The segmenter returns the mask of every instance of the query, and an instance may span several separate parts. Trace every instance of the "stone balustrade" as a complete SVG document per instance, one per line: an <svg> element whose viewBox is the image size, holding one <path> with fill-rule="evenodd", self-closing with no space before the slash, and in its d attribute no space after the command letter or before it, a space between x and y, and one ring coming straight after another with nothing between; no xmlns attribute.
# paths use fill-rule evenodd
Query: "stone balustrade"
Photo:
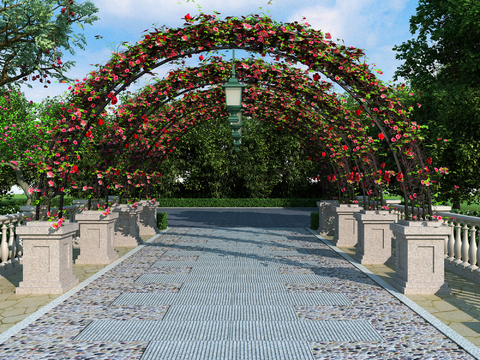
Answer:
<svg viewBox="0 0 480 360"><path fill-rule="evenodd" d="M480 218L448 212L451 207L443 206L431 206L434 213L442 217L441 222L451 228L450 234L445 241L444 248L445 268L477 282L480 283L480 248L477 244L480 225ZM405 208L401 205L393 205L389 210L396 215L399 220L405 218Z"/></svg>
<svg viewBox="0 0 480 360"><path fill-rule="evenodd" d="M480 218L446 212L438 212L437 215L440 215L444 224L450 226L451 232L445 243L445 265L446 269L453 271L475 281L480 283L480 248L477 244L478 238L478 228L480 228Z"/></svg>
<svg viewBox="0 0 480 360"><path fill-rule="evenodd" d="M390 245L396 248L397 255L401 250L405 261L402 262L402 254L398 255L395 259L399 272L396 277L396 287L406 293L448 293L448 286L443 283L444 268L455 272L465 277L480 283L480 246L478 246L480 222L480 218L447 212L451 207L443 206L431 206L435 215L441 216L442 221L414 222L407 222L416 225L422 223L423 230L419 230L420 235L408 236L404 235L404 226L398 226L405 218L405 207L399 204L401 200L384 200L384 205L388 205L388 212L395 217L391 224L395 230L391 235L393 240ZM378 237L378 244L370 238L357 241L360 247L357 251L357 259L363 263L377 263L386 261L388 253L392 254L392 249L385 248L384 244L389 242L383 237ZM350 217L354 217L358 223L366 215L359 215L349 214L348 221L343 221L346 215L341 211L334 214L335 222L333 228L335 232L334 245L339 246L356 246L354 238L349 235L342 238L343 228L355 229ZM319 235L327 235L332 231L331 227L322 222L322 217L331 219L332 215L328 211L335 211L335 206L327 205L326 201L318 201L320 222L318 231ZM423 261L423 265L427 264L427 260L417 257L423 252L429 251L429 260L433 265L429 269L437 269L431 271L427 277L435 280L435 284L430 287L421 282L426 276L427 267L418 265ZM368 226L372 230L384 228L382 233L386 233L385 224L374 225L374 220ZM359 231L359 236L367 236L364 222L362 231ZM423 214L423 209L415 208L415 215L419 216ZM417 268L424 272L423 276L417 276L415 272ZM415 253L408 256L404 254L407 248ZM382 260L378 260L379 249L383 249ZM399 248L397 244L399 235L403 244ZM425 239L418 242L416 237L424 235ZM414 263L408 263L408 259L416 259ZM436 237L432 237L434 232L438 233ZM370 205L376 205L371 200ZM443 258L436 259L441 254ZM408 283L407 278L413 279ZM445 229L450 226L450 230Z"/></svg>

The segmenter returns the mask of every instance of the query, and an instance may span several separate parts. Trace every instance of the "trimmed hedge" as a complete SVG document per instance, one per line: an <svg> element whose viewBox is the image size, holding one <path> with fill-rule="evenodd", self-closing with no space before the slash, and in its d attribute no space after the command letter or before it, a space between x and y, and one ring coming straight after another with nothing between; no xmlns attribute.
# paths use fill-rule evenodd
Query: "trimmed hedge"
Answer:
<svg viewBox="0 0 480 360"><path fill-rule="evenodd" d="M157 199L160 207L317 207L316 203L319 200L315 198L311 199L299 198L301 199L287 199L251 198L224 199L222 198L218 199L206 198L166 198L162 199Z"/></svg>
<svg viewBox="0 0 480 360"><path fill-rule="evenodd" d="M318 230L319 226L319 213L317 212L312 212L310 215L310 228L313 230Z"/></svg>
<svg viewBox="0 0 480 360"><path fill-rule="evenodd" d="M167 219L167 213L165 212L161 213L157 213L157 226L159 230L163 230L167 229L168 224Z"/></svg>
<svg viewBox="0 0 480 360"><path fill-rule="evenodd" d="M316 203L319 200L315 198L294 198L286 199L278 198L274 199L264 198L239 198L235 199L223 198L165 198L163 199L158 199L159 207L317 207ZM4 201L0 202L0 215L4 215L19 212L19 206L25 205L26 200ZM74 198L66 197L64 200L64 206L72 205ZM59 197L52 199L51 207L59 207ZM126 203L127 199L123 198L121 203ZM92 199L93 205L97 199Z"/></svg>

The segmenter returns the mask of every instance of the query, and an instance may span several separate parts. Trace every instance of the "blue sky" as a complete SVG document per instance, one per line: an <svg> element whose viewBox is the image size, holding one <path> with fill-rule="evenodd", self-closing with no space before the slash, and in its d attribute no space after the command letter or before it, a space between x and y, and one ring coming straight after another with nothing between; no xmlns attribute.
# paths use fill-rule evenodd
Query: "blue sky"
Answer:
<svg viewBox="0 0 480 360"><path fill-rule="evenodd" d="M72 27L75 34L84 34L87 44L84 50L74 46L75 55L71 55L69 51L63 50L62 62L75 61L74 67L67 72L67 76L73 79L83 79L91 71L97 69L94 64L105 64L110 58L113 50L122 49L121 43L126 41L133 44L140 40L144 30L155 28L154 24L175 27L182 26L184 22L181 18L188 14L199 14L198 5L206 13L217 11L223 16L237 16L263 12L272 16L275 20L285 22L301 21L304 16L313 28L331 33L333 39L342 39L346 45L365 49L368 63L373 63L385 73L381 80L391 81L395 70L400 65L392 48L412 38L409 32L409 19L415 12L419 0L304 0L300 1L282 0L272 0L272 4L268 6L268 0L195 0L195 3L184 0L91 0L100 11L96 14L100 19L91 25L85 24L82 31L76 23ZM55 83L55 79L49 78L52 82L46 90L38 81L30 81L31 89L23 83L22 90L28 99L38 103L48 96L53 97L67 91L69 84ZM130 86L130 90L136 90L150 82L149 78L143 78L135 85ZM165 66L154 71L160 78L170 70ZM235 57L244 57L248 55L242 52ZM95 35L101 35L104 39L96 39Z"/></svg>
<svg viewBox="0 0 480 360"><path fill-rule="evenodd" d="M395 70L402 63L395 59L395 53L392 48L412 38L409 29L409 20L415 13L419 0L273 0L270 6L266 0L195 0L195 3L184 0L91 0L99 10L96 14L100 19L91 25L85 24L83 31L75 23L72 28L75 34L84 34L87 44L84 49L74 46L75 55L71 55L69 51L63 50L62 62L75 61L75 65L66 73L69 78L82 80L90 71L98 69L93 64L105 64L111 57L112 51L122 50L121 43L126 42L133 44L140 40L145 30L164 24L168 27L181 27L184 22L183 18L188 12L192 16L199 13L199 5L204 13L220 12L220 17L267 13L277 21L288 22L301 21L304 16L312 27L331 34L333 40L342 39L346 46L353 46L364 49L369 64L374 64L385 73L380 79L388 82L392 80ZM24 84L20 87L28 100L39 103L48 96L52 97L67 92L70 85L48 77L52 82L46 90L38 81L30 81L31 88ZM133 92L151 82L150 78L141 79L128 89ZM163 78L170 68L164 66L153 71L158 77ZM245 52L235 55L239 58L247 56ZM193 57L188 64L194 65L195 60ZM95 35L101 35L104 39L96 39Z"/></svg>

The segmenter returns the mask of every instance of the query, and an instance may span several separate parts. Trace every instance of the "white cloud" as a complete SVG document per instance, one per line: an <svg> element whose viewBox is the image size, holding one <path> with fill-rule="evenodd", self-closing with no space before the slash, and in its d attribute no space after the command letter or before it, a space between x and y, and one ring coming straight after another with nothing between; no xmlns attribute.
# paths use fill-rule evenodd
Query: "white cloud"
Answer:
<svg viewBox="0 0 480 360"><path fill-rule="evenodd" d="M240 1L224 0L196 0L195 2L183 0L171 0L167 1L149 0L118 0L114 1L110 0L99 0L94 3L100 9L101 19L108 22L128 19L130 24L135 24L139 22L144 26L150 26L153 22L159 25L163 24L179 26L183 25L180 19L188 13L193 16L200 12L199 6L202 12L209 14L215 11L220 12L222 17L225 16L243 15L254 12L258 14L260 6L265 11L273 6L267 6L267 0L244 0Z"/></svg>
<svg viewBox="0 0 480 360"><path fill-rule="evenodd" d="M301 22L304 15L312 27L325 32L329 32L334 40L338 39L343 40L346 46L353 46L365 50L366 57L369 64L373 63L384 72L384 76L378 77L385 81L389 81L393 76L395 71L400 64L395 58L395 53L392 49L395 44L399 44L403 41L403 37L408 33L408 24L404 22L407 17L406 10L411 10L412 1L400 0L383 1L373 0L337 0L326 3L312 5L299 8L287 18L289 22L297 21Z"/></svg>
<svg viewBox="0 0 480 360"><path fill-rule="evenodd" d="M305 16L313 28L328 32L332 35L332 39L340 39L345 41L345 45L371 50L394 37L397 30L396 21L399 14L406 6L407 1L350 0L338 0L330 5L319 4L321 5L308 6L298 9L289 17L289 21L300 21Z"/></svg>

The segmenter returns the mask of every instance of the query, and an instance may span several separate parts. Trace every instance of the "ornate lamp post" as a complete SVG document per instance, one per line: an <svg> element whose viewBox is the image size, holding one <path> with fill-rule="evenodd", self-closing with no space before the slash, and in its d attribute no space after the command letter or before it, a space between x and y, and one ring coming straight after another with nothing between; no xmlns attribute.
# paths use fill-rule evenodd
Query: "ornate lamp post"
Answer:
<svg viewBox="0 0 480 360"><path fill-rule="evenodd" d="M229 113L229 120L232 130L232 136L234 139L235 150L238 151L241 143L241 115L242 111L241 107L242 95L243 88L246 86L239 83L235 76L235 60L234 56L235 54L233 48L232 63L232 75L227 83L221 87L225 90L226 96L226 102L227 110Z"/></svg>

